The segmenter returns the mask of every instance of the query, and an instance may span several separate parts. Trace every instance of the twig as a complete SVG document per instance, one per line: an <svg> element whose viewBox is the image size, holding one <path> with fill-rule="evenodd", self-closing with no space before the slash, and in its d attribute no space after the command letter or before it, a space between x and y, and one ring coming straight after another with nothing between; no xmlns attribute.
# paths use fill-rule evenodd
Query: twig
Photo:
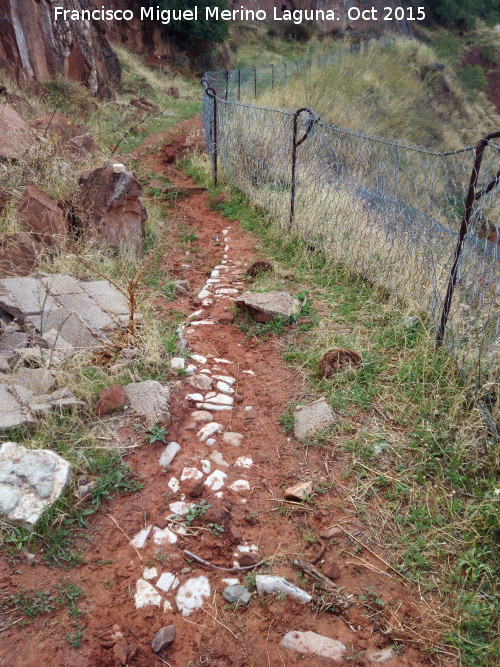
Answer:
<svg viewBox="0 0 500 667"><path fill-rule="evenodd" d="M294 559L292 564L310 577L335 598L334 603L340 610L345 612L351 604L349 600L331 580L324 575L313 565L301 559Z"/></svg>
<svg viewBox="0 0 500 667"><path fill-rule="evenodd" d="M143 562L143 558L142 557L135 546L133 545L131 540L130 539L123 529L122 529L114 518L111 514L107 514L108 517L113 521L116 526L125 536L132 547L133 547L137 554L142 563Z"/></svg>
<svg viewBox="0 0 500 667"><path fill-rule="evenodd" d="M203 565L216 569L230 572L251 570L263 565L267 562L265 559L260 561L257 563L252 565L240 567L224 567L213 564L198 556L187 550L184 550L183 553L190 558Z"/></svg>

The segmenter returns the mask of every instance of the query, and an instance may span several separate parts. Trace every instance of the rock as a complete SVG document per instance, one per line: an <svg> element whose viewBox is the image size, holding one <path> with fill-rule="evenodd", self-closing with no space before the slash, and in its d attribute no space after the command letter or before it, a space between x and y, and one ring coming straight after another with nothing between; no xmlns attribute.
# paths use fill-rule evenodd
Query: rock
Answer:
<svg viewBox="0 0 500 667"><path fill-rule="evenodd" d="M70 480L72 472L72 466L56 453L49 450L29 450L23 446L12 442L4 442L0 447L0 469L3 481L0 485L0 518L7 523L24 528L31 531L45 509L54 503L64 491Z"/></svg>
<svg viewBox="0 0 500 667"><path fill-rule="evenodd" d="M326 561L321 568L323 573L329 578L333 580L338 580L341 576L341 571L337 563L333 561Z"/></svg>
<svg viewBox="0 0 500 667"><path fill-rule="evenodd" d="M319 362L318 366L320 375L325 378L328 379L338 372L350 366L358 366L363 362L360 354L353 350L336 348L329 351L324 354Z"/></svg>
<svg viewBox="0 0 500 667"><path fill-rule="evenodd" d="M235 526L230 526L228 532L229 539L231 544L236 545L241 544L243 540L243 538L240 529Z"/></svg>
<svg viewBox="0 0 500 667"><path fill-rule="evenodd" d="M281 645L285 648L293 650L301 654L318 656L336 661L341 661L346 651L346 646L340 642L320 635L310 631L304 632L292 631L287 633L281 641Z"/></svg>
<svg viewBox="0 0 500 667"><path fill-rule="evenodd" d="M323 530L320 533L320 537L327 538L325 539L331 538L338 537L343 535L343 531L338 527L334 526Z"/></svg>
<svg viewBox="0 0 500 667"><path fill-rule="evenodd" d="M79 181L79 189L75 194L73 200L73 207L74 213L85 234L91 238L99 237L105 240L113 248L128 247L137 253L141 251L143 224L147 219L146 210L139 199L142 193L142 188L132 172L115 173L112 167L103 167L81 174Z"/></svg>
<svg viewBox="0 0 500 667"><path fill-rule="evenodd" d="M16 371L12 377L14 383L30 389L35 395L46 394L50 393L55 388L56 382L54 373L51 370L20 367Z"/></svg>
<svg viewBox="0 0 500 667"><path fill-rule="evenodd" d="M189 579L180 587L176 596L176 603L178 608L184 617L188 616L194 611L200 608L203 604L204 599L210 597L210 585L207 577L203 576Z"/></svg>
<svg viewBox="0 0 500 667"><path fill-rule="evenodd" d="M97 416L101 417L117 410L121 410L124 406L127 399L125 389L120 385L113 385L103 389L99 392L98 399L94 406L94 412Z"/></svg>
<svg viewBox="0 0 500 667"><path fill-rule="evenodd" d="M77 125L74 121L58 112L43 115L36 118L30 122L30 127L33 129L46 140L50 141L51 145L58 147L76 157L83 157L95 151L95 144L92 139L81 126Z"/></svg>
<svg viewBox="0 0 500 667"><path fill-rule="evenodd" d="M166 90L167 94L175 99L179 99L179 91L177 86L171 86Z"/></svg>
<svg viewBox="0 0 500 667"><path fill-rule="evenodd" d="M188 294L189 292L189 282L185 280L178 280L173 282L176 290L177 291L184 294Z"/></svg>
<svg viewBox="0 0 500 667"><path fill-rule="evenodd" d="M113 652L115 656L119 662L122 666L126 666L132 662L137 652L137 648L134 644L130 644L124 641L118 641L113 647Z"/></svg>
<svg viewBox="0 0 500 667"><path fill-rule="evenodd" d="M34 425L38 416L43 413L55 410L63 411L73 407L84 406L83 402L78 399L67 389L62 389L49 394L35 395L32 391L21 385L12 384L8 385L0 384L0 434L12 428Z"/></svg>
<svg viewBox="0 0 500 667"><path fill-rule="evenodd" d="M260 561L257 555L253 553L244 553L239 556L238 560L240 567L247 567L255 565Z"/></svg>
<svg viewBox="0 0 500 667"><path fill-rule="evenodd" d="M327 400L322 398L296 410L294 414L294 434L296 438L303 439L309 437L318 431L327 428L335 423L335 416Z"/></svg>
<svg viewBox="0 0 500 667"><path fill-rule="evenodd" d="M153 586L153 585L141 578L139 578L136 583L135 604L137 609L139 609L148 606L160 606L162 599L160 595Z"/></svg>
<svg viewBox="0 0 500 667"><path fill-rule="evenodd" d="M313 491L313 485L311 481L303 482L291 487L287 488L285 492L285 499L302 501L309 497L310 497Z"/></svg>
<svg viewBox="0 0 500 667"><path fill-rule="evenodd" d="M302 604L307 604L313 599L309 594L296 586L292 584L282 577L270 575L256 575L256 586L258 595L278 593L283 593L295 599Z"/></svg>
<svg viewBox="0 0 500 667"><path fill-rule="evenodd" d="M251 594L244 586L240 585L228 585L223 592L223 596L229 603L243 606L249 603L251 599Z"/></svg>
<svg viewBox="0 0 500 667"><path fill-rule="evenodd" d="M231 518L231 506L227 503L222 502L216 499L211 499L209 508L203 517L204 524L208 524L213 523L226 528ZM225 474L218 471L214 471L220 473L220 475L225 477Z"/></svg>
<svg viewBox="0 0 500 667"><path fill-rule="evenodd" d="M223 313L218 319L218 323L224 325L230 325L234 323L234 314L232 313Z"/></svg>
<svg viewBox="0 0 500 667"><path fill-rule="evenodd" d="M206 441L207 439L216 434L221 433L223 429L222 425L216 422L210 422L200 429L197 435L202 442Z"/></svg>
<svg viewBox="0 0 500 667"><path fill-rule="evenodd" d="M198 498L203 495L204 487L204 481L202 477L190 480L189 484L187 486L186 490L186 494L191 498Z"/></svg>
<svg viewBox="0 0 500 667"><path fill-rule="evenodd" d="M272 263L266 260L258 260L251 265L245 272L248 277L254 278L260 274L266 272L272 272L274 269Z"/></svg>
<svg viewBox="0 0 500 667"><path fill-rule="evenodd" d="M138 108L138 109L145 110L152 112L159 111L159 107L153 103L147 98L145 96L141 96L141 97L137 99L132 99L129 104Z"/></svg>
<svg viewBox="0 0 500 667"><path fill-rule="evenodd" d="M34 142L34 137L28 125L21 117L14 108L6 104L0 104L0 157L9 159L20 160L27 155Z"/></svg>
<svg viewBox="0 0 500 667"><path fill-rule="evenodd" d="M32 232L34 237L38 242L62 248L66 245L68 234L68 226L61 210L51 198L34 185L27 185L23 196L19 204L18 215L20 222Z"/></svg>
<svg viewBox="0 0 500 667"><path fill-rule="evenodd" d="M203 391L207 391L211 388L212 384L212 379L208 376L204 374L197 374L199 375L194 375L188 378L188 383L192 386Z"/></svg>
<svg viewBox="0 0 500 667"><path fill-rule="evenodd" d="M270 292L256 293L246 292L236 298L235 303L238 307L248 313L258 322L267 323L271 321L276 317L287 319L293 315L297 315L300 311L300 302L289 294L285 292L271 291Z"/></svg>
<svg viewBox="0 0 500 667"><path fill-rule="evenodd" d="M181 449L180 445L175 442L170 442L165 449L160 457L159 462L162 467L166 468L170 465L177 454Z"/></svg>
<svg viewBox="0 0 500 667"><path fill-rule="evenodd" d="M170 389L154 380L142 382L127 384L125 390L127 401L132 410L140 416L144 418L148 428L152 428L156 424L166 424L170 419L170 414L169 410L170 402Z"/></svg>
<svg viewBox="0 0 500 667"><path fill-rule="evenodd" d="M211 452L208 458L211 461L217 466L222 467L229 467L229 464L224 460L223 456L220 451L214 450L216 451Z"/></svg>
<svg viewBox="0 0 500 667"><path fill-rule="evenodd" d="M154 653L158 653L163 650L167 648L175 641L176 637L176 625L170 625L161 628L156 634L151 644L152 649Z"/></svg>
<svg viewBox="0 0 500 667"><path fill-rule="evenodd" d="M191 417L195 422L200 423L207 423L212 421L212 416L210 412L206 411L198 410L200 411L194 411L191 415Z"/></svg>
<svg viewBox="0 0 500 667"><path fill-rule="evenodd" d="M372 664L385 663L390 661L396 657L393 649L389 647L385 649L372 649L368 650L364 653L363 658Z"/></svg>
<svg viewBox="0 0 500 667"><path fill-rule="evenodd" d="M43 251L43 246L35 240L33 236L27 233L21 232L6 237L3 242L3 246L0 250L0 277L9 276L21 276L29 274L33 268L38 258Z"/></svg>
<svg viewBox="0 0 500 667"><path fill-rule="evenodd" d="M240 446L243 440L243 435L235 432L227 432L223 434L222 439L223 444L234 446Z"/></svg>

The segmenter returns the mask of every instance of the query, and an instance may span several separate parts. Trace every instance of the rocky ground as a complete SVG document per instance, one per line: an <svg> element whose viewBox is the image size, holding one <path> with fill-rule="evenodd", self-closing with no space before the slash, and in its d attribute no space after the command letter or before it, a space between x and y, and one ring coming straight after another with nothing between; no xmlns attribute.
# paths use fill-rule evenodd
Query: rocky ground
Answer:
<svg viewBox="0 0 500 667"><path fill-rule="evenodd" d="M0 624L0 665L143 665L210 666L358 664L419 665L433 664L416 639L430 612L420 593L391 569L367 527L358 520L344 499L348 493L337 469L328 465L316 450L305 448L300 439L332 423L334 416L327 404L310 395L301 377L283 362L278 339L249 339L234 322L235 301L258 318L301 311L297 300L276 294L262 305L250 293L245 271L260 258L253 237L211 209L208 194L196 186L172 163L178 150L200 127L192 122L182 124L165 149L161 166L166 176L188 195L176 202L174 214L198 235L196 262L188 264L182 254L169 259L169 271L190 285L174 302L158 300L156 307L183 313L179 348L186 351L170 361L180 377L167 388L157 383L137 392L129 385L118 399L145 415L150 427L169 414L168 437L140 447L129 413L111 419L122 446L130 447L127 461L144 485L140 492L121 496L102 509L81 546L85 561L63 575L85 593L78 605L82 642L67 641L68 625L62 616L49 612L26 624L10 610L8 620ZM4 591L51 589L61 572L34 560L27 563L3 559L0 568L0 581ZM294 432L286 431L279 421L292 399L301 405L294 415ZM158 167L160 158L152 153L144 158Z"/></svg>

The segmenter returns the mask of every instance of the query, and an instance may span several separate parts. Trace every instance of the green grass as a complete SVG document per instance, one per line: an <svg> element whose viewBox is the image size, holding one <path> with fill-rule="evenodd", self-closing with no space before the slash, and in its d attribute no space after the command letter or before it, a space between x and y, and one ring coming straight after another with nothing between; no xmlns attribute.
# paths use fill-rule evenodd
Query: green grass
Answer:
<svg viewBox="0 0 500 667"><path fill-rule="evenodd" d="M497 664L500 656L495 624L500 614L497 586L500 563L498 521L500 508L498 447L479 414L450 357L444 350L435 350L433 330L429 323L407 310L383 292L328 261L321 251L309 252L299 240L283 233L266 214L252 206L241 193L227 189L231 197L217 209L257 237L263 255L272 260L276 272L258 277L257 289L271 288L280 274L294 273L294 287L314 294L311 306L320 314L307 332L291 327L282 332L285 361L296 367L307 380L312 394L326 395L339 418L335 427L302 445L319 447L322 454L338 464L359 517L366 520L374 537L382 545L394 568L425 592L432 592L443 605L444 615L432 618L433 630L441 628L441 647L458 652L464 665L477 666ZM334 347L347 347L362 353L363 365L340 372L328 381L318 376L317 363L324 352ZM199 160L185 166L188 173L208 185L207 171ZM279 421L287 431L292 427L293 404ZM432 655L439 645L426 647Z"/></svg>

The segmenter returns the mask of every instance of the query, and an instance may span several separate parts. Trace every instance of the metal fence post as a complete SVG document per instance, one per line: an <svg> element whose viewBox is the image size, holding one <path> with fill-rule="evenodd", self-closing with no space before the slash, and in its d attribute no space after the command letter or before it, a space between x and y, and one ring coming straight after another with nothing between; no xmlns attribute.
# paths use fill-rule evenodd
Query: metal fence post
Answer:
<svg viewBox="0 0 500 667"><path fill-rule="evenodd" d="M447 289L443 305L439 327L436 339L436 347L440 347L443 342L454 291L457 279L459 262L462 251L465 238L468 231L470 221L475 201L479 200L482 196L488 193L500 181L500 170L488 186L478 192L476 190L479 175L485 148L491 139L500 137L500 132L493 132L482 138L476 145L474 154L475 158L470 178L468 190L465 202L465 207L460 228L452 266L450 273Z"/></svg>
<svg viewBox="0 0 500 667"><path fill-rule="evenodd" d="M319 119L314 113L313 111L307 108L300 108L295 113L293 117L292 159L291 190L290 212L289 223L289 229L291 229L293 224L295 211L296 174L297 153L297 149L308 137L313 126ZM303 136L297 141L298 121L299 117L302 112L307 112L310 116Z"/></svg>
<svg viewBox="0 0 500 667"><path fill-rule="evenodd" d="M217 119L217 100L216 91L211 87L205 87L205 94L209 97L213 99L213 107L212 130L212 169L214 186L217 186L218 172L218 152Z"/></svg>
<svg viewBox="0 0 500 667"><path fill-rule="evenodd" d="M271 69L271 77L272 89L273 91L275 86L274 75L274 64L272 64L270 65Z"/></svg>
<svg viewBox="0 0 500 667"><path fill-rule="evenodd" d="M241 95L241 71L242 70L238 69L238 98L237 96L238 101L240 101Z"/></svg>
<svg viewBox="0 0 500 667"><path fill-rule="evenodd" d="M225 84L226 82L225 91L225 96L226 102L228 98L229 84L229 71L227 68L225 71Z"/></svg>
<svg viewBox="0 0 500 667"><path fill-rule="evenodd" d="M256 99L257 95L257 72L255 64L253 67L254 75L254 96Z"/></svg>

